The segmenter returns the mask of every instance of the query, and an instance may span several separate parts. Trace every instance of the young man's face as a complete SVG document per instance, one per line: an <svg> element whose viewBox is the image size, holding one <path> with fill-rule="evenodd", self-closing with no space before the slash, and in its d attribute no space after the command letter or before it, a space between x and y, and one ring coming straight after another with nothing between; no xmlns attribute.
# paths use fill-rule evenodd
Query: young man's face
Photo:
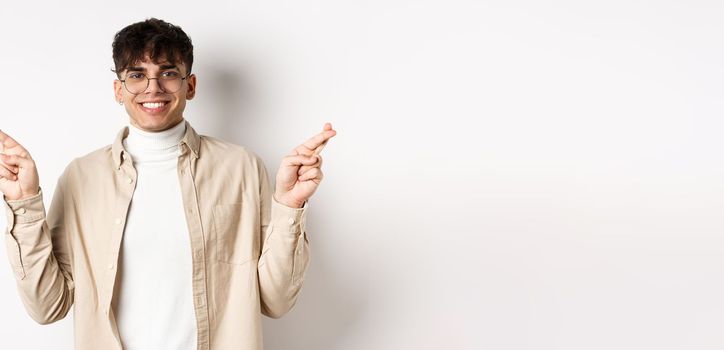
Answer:
<svg viewBox="0 0 724 350"><path fill-rule="evenodd" d="M183 120L183 112L185 108L186 100L191 100L195 94L196 76L192 75L185 79L178 81L179 86L173 83L173 77L184 78L188 74L184 63L178 61L175 66L171 64L164 58L159 59L159 64L153 63L147 55L143 62L138 62L119 74L126 82L126 86L119 80L114 80L114 86L116 101L122 101L129 116L132 125L146 131L156 132L168 129L176 125ZM150 78L147 88L143 89L147 82L144 76ZM167 87L178 87L178 91L173 91ZM133 92L128 92L130 87Z"/></svg>

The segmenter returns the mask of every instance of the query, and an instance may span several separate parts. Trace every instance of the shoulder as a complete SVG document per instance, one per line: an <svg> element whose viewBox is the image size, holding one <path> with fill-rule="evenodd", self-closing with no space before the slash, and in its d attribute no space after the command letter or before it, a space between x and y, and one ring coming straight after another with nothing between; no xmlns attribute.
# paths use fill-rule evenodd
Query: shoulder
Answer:
<svg viewBox="0 0 724 350"><path fill-rule="evenodd" d="M73 159L69 164L67 168L69 170L75 170L100 167L107 167L112 169L113 165L112 152L112 145L106 145Z"/></svg>
<svg viewBox="0 0 724 350"><path fill-rule="evenodd" d="M72 179L76 181L84 178L88 176L99 175L103 174L103 172L112 171L114 168L112 156L111 145L106 145L83 155L73 158L68 164L62 172L60 180L63 181L67 181L67 179Z"/></svg>
<svg viewBox="0 0 724 350"><path fill-rule="evenodd" d="M252 184L257 183L258 179L263 178L268 179L268 171L264 161L258 154L246 146L235 144L215 137L204 135L200 135L199 159L197 160L199 168L208 169L213 169L214 174L233 178L235 176L239 176Z"/></svg>
<svg viewBox="0 0 724 350"><path fill-rule="evenodd" d="M200 135L200 147L199 151L201 159L223 163L229 163L227 162L249 164L256 166L263 162L260 156L246 146L235 144L231 142L207 135Z"/></svg>

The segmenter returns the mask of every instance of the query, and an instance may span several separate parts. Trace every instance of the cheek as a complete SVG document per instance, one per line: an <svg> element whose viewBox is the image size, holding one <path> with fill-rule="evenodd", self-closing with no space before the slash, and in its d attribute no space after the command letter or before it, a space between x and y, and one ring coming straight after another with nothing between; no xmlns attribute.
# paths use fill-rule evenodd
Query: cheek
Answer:
<svg viewBox="0 0 724 350"><path fill-rule="evenodd" d="M177 100L174 106L174 109L183 109L185 107L185 103L186 103L185 99L177 99Z"/></svg>

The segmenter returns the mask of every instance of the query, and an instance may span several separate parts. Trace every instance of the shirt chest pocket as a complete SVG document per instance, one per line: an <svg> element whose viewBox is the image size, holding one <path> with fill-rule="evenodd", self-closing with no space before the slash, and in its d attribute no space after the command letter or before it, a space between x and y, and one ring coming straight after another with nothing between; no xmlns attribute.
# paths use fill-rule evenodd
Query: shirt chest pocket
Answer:
<svg viewBox="0 0 724 350"><path fill-rule="evenodd" d="M252 259L257 258L259 247L259 242L255 239L256 231L254 227L254 220L245 220L243 213L243 207L242 203L233 203L213 205L213 235L212 240L215 247L217 261L233 264L244 264Z"/></svg>

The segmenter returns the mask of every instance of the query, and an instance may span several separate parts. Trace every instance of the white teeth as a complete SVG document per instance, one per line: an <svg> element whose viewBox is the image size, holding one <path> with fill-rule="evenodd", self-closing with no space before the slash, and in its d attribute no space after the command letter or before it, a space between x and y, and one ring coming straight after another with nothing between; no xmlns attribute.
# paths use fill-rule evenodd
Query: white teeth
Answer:
<svg viewBox="0 0 724 350"><path fill-rule="evenodd" d="M165 105L165 102L161 102L157 103L143 103L142 105L146 108L152 109L159 108Z"/></svg>

